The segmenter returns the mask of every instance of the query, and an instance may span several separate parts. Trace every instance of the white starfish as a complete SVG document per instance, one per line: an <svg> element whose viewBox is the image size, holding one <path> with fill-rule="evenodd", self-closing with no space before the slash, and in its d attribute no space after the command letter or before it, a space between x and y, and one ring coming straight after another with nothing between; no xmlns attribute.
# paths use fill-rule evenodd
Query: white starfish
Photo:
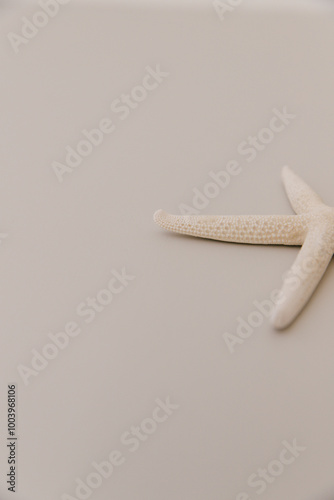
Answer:
<svg viewBox="0 0 334 500"><path fill-rule="evenodd" d="M205 238L229 242L257 244L303 245L292 267L285 277L282 288L271 317L272 324L279 329L285 328L296 318L310 298L316 288L332 258L334 251L334 208L325 205L317 194L288 167L283 167L282 176L287 194L293 208L297 215L273 215L263 216L259 215L223 216L212 216L186 215L180 216L170 215L160 209L154 215L154 221L165 229L179 233Z"/></svg>

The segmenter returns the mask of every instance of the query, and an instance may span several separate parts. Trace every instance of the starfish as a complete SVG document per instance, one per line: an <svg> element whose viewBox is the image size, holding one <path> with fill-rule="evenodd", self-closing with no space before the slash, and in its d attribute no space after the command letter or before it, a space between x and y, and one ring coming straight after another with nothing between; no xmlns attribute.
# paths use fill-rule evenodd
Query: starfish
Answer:
<svg viewBox="0 0 334 500"><path fill-rule="evenodd" d="M334 251L334 208L325 205L317 194L286 165L282 171L282 178L288 197L296 215L247 215L227 216L185 215L171 215L159 209L154 215L154 221L164 229L183 234L220 241L251 244L280 245L303 246L289 272L284 276L282 288L278 297L271 315L271 323L278 329L283 329L290 325L302 310L312 295L331 261Z"/></svg>

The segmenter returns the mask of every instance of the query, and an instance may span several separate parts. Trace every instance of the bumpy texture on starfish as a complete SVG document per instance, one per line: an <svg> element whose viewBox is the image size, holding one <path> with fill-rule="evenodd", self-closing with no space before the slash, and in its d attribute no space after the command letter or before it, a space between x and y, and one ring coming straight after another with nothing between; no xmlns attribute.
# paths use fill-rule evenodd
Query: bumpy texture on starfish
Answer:
<svg viewBox="0 0 334 500"><path fill-rule="evenodd" d="M161 210L157 211L154 216L154 221L165 229L179 233L205 238L229 242L256 244L303 245L292 267L285 277L282 288L271 317L272 324L279 329L285 328L296 318L308 301L316 288L332 258L334 251L334 208L325 205L319 196L288 167L284 167L282 173L283 182L289 199L293 208L297 215L239 216L208 216L188 215L178 216L170 215Z"/></svg>

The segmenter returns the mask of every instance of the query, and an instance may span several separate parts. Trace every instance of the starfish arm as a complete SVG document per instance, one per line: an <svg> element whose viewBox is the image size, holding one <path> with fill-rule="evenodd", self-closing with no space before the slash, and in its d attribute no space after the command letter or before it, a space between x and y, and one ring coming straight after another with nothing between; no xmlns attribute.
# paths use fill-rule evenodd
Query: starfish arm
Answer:
<svg viewBox="0 0 334 500"><path fill-rule="evenodd" d="M289 215L283 216L275 215L263 216L259 215L251 216L216 216L180 215L171 215L159 209L154 216L154 220L158 225L167 230L183 234L222 241L239 243L262 244L301 245L306 237L309 220L307 216L301 215Z"/></svg>
<svg viewBox="0 0 334 500"><path fill-rule="evenodd" d="M298 214L306 213L312 211L314 208L319 207L324 205L320 197L301 179L292 171L289 167L285 166L282 171L282 178L287 195L292 206L295 212Z"/></svg>
<svg viewBox="0 0 334 500"><path fill-rule="evenodd" d="M290 325L299 314L307 303L318 285L332 258L334 249L330 236L329 228L327 227L316 227L310 230L302 247L292 267L285 277L280 294L271 318L272 324L279 329L283 329Z"/></svg>

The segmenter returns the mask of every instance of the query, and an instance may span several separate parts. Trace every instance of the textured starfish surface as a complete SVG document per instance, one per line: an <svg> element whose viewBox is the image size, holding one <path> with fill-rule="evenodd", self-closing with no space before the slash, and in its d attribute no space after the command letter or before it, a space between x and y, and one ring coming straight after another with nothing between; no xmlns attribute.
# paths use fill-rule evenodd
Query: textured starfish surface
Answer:
<svg viewBox="0 0 334 500"><path fill-rule="evenodd" d="M251 215L229 216L171 215L161 210L157 211L154 215L154 221L164 229L183 234L228 242L254 244L303 245L290 271L285 275L282 288L276 302L271 318L272 324L279 329L285 328L296 318L308 301L319 283L332 258L334 251L334 208L325 205L317 194L288 167L284 167L282 171L282 178L288 197L296 215Z"/></svg>

